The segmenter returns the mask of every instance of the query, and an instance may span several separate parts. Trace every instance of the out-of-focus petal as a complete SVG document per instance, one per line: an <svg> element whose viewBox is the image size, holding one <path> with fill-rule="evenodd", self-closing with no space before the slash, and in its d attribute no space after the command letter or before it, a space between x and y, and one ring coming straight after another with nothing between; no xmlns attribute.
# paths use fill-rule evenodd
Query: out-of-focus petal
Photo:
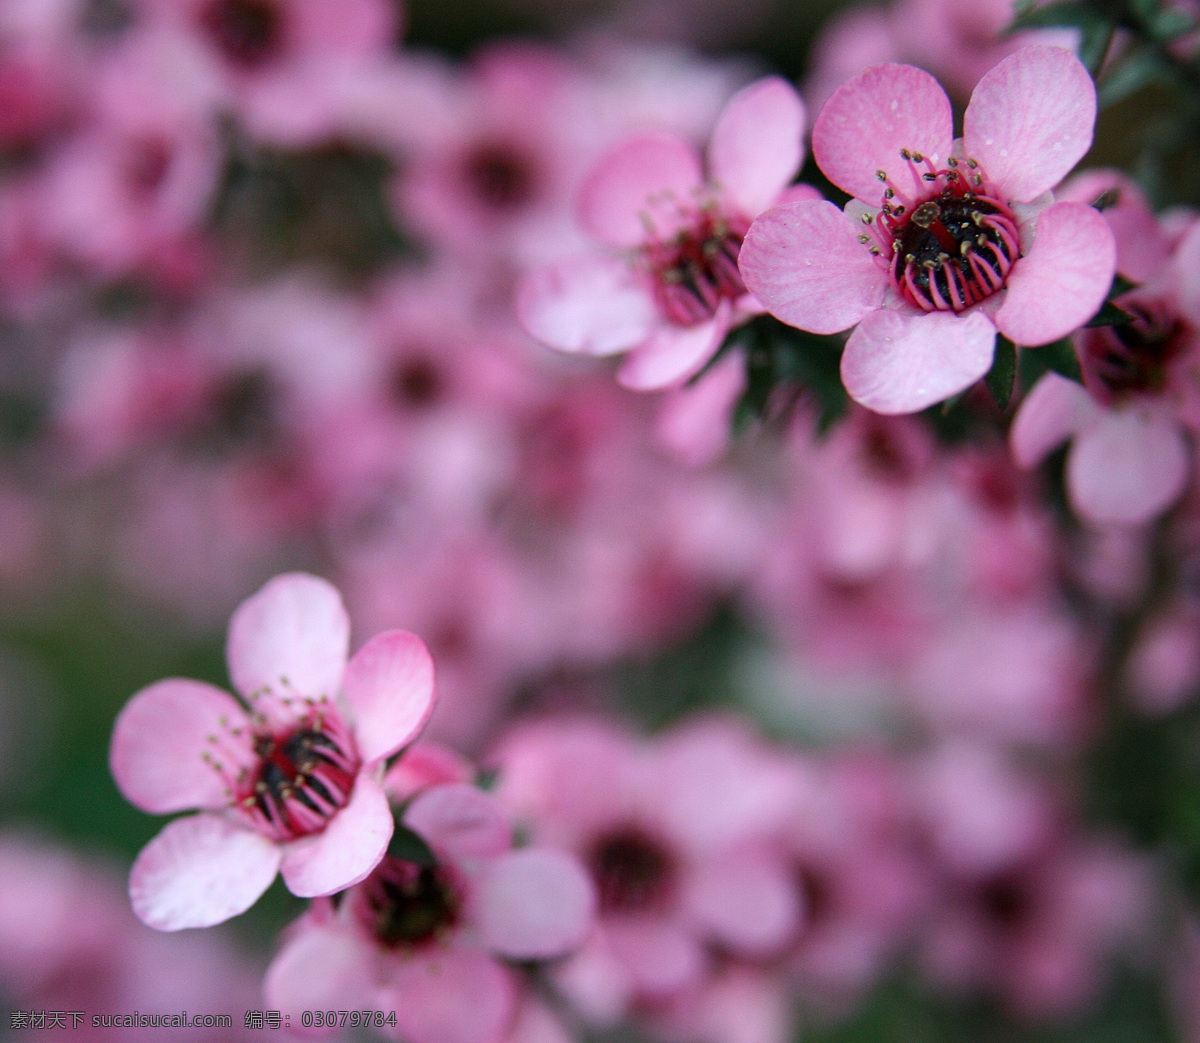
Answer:
<svg viewBox="0 0 1200 1043"><path fill-rule="evenodd" d="M124 798L143 810L157 815L193 808L218 809L226 804L225 782L216 768L201 756L208 751L231 775L238 770L237 750L230 748L229 726L236 727L247 719L244 709L228 693L202 682L183 679L166 679L142 689L124 706L115 723L109 759L112 774Z"/></svg>
<svg viewBox="0 0 1200 1043"><path fill-rule="evenodd" d="M799 94L780 77L768 77L750 85L735 95L725 107L715 126L708 150L709 173L725 199L733 203L745 216L754 217L771 205L796 174L803 160L803 137L806 121L805 109Z"/></svg>
<svg viewBox="0 0 1200 1043"><path fill-rule="evenodd" d="M527 848L509 852L490 863L477 882L478 924L484 942L493 951L512 959L546 959L564 954L579 944L590 928L595 908L595 895L591 880L577 861L563 853L547 849Z"/></svg>
<svg viewBox="0 0 1200 1043"><path fill-rule="evenodd" d="M301 1018L306 1010L366 1009L375 997L370 951L354 934L333 924L318 927L305 925L286 942L268 969L263 986L264 998L269 1008L291 1015L292 1031L308 1035L331 1035L337 1028L305 1029Z"/></svg>
<svg viewBox="0 0 1200 1043"><path fill-rule="evenodd" d="M739 851L735 856L705 862L698 867L689 880L685 898L689 911L706 933L711 933L733 949L749 955L765 955L779 949L798 928L801 913L796 889L780 865L768 858Z"/></svg>
<svg viewBox="0 0 1200 1043"><path fill-rule="evenodd" d="M841 359L842 380L852 399L880 414L910 414L944 400L970 386L989 371L994 356L995 327L979 308L958 315L944 311L917 315L884 308L867 316L852 333Z"/></svg>
<svg viewBox="0 0 1200 1043"><path fill-rule="evenodd" d="M279 869L281 853L278 847L266 838L217 814L204 813L176 820L165 827L140 853L131 870L130 895L134 911L146 925L166 931L213 926L245 911L266 891Z"/></svg>
<svg viewBox="0 0 1200 1043"><path fill-rule="evenodd" d="M651 295L636 277L629 264L619 258L573 258L533 271L524 278L518 291L516 305L518 319L529 334L540 341L562 351L599 356L623 352L645 340L657 318L657 310Z"/></svg>
<svg viewBox="0 0 1200 1043"><path fill-rule="evenodd" d="M858 229L832 202L814 200L786 204L767 211L751 225L740 252L739 265L747 287L772 315L797 328L825 334L846 330L882 304L888 278L858 238Z"/></svg>
<svg viewBox="0 0 1200 1043"><path fill-rule="evenodd" d="M603 157L585 180L581 188L578 207L580 222L586 231L600 241L614 246L631 247L641 244L647 236L647 219L652 220L660 234L669 235L673 230L679 206L691 206L704 181L698 153L692 144L680 136L663 132L643 135L626 141Z"/></svg>
<svg viewBox="0 0 1200 1043"><path fill-rule="evenodd" d="M391 754L413 740L427 721L434 705L433 663L425 644L415 635L400 631L390 631L375 636L355 654L347 665L343 681L343 694L354 714L354 732L360 756L368 763Z"/></svg>
<svg viewBox="0 0 1200 1043"><path fill-rule="evenodd" d="M1188 449L1178 424L1163 415L1131 407L1112 411L1076 436L1067 459L1067 485L1072 503L1081 515L1097 524L1133 525L1149 521L1166 509L1181 495L1188 476Z"/></svg>
<svg viewBox="0 0 1200 1043"><path fill-rule="evenodd" d="M464 784L452 783L430 788L417 796L405 813L404 823L418 833L432 846L458 858L473 858L493 856L508 850L512 843L511 825L494 797L476 787Z"/></svg>
<svg viewBox="0 0 1200 1043"><path fill-rule="evenodd" d="M230 624L227 645L227 660L235 689L248 698L269 690L274 698L266 701L266 707L278 713L277 700L297 696L303 698L336 697L349 650L349 620L338 591L327 581L302 572L276 576L237 608Z"/></svg>
<svg viewBox="0 0 1200 1043"><path fill-rule="evenodd" d="M1068 335L1088 321L1101 307L1111 286L1116 262L1116 249L1112 232L1100 212L1081 203L1054 203L1039 215L1033 247L1015 265L1007 278L1007 294L994 319L999 330L1016 344L1028 346L1045 345Z"/></svg>
<svg viewBox="0 0 1200 1043"><path fill-rule="evenodd" d="M964 151L980 163L989 180L1002 190L1006 200L1028 201L1057 185L1071 170L1091 146L1096 114L1096 91L1091 77L1076 55L1059 47L1029 46L1008 56L985 75L976 87L964 117Z"/></svg>
<svg viewBox="0 0 1200 1043"><path fill-rule="evenodd" d="M390 1008L396 1010L398 1035L408 1043L500 1043L516 1011L516 991L508 971L478 949L443 950L430 958L402 961L395 966L387 993Z"/></svg>
<svg viewBox="0 0 1200 1043"><path fill-rule="evenodd" d="M1010 430L1009 439L1014 457L1021 467L1029 468L1037 465L1045 456L1099 416L1100 407L1080 384L1053 373L1046 373L1023 399Z"/></svg>
<svg viewBox="0 0 1200 1043"><path fill-rule="evenodd" d="M641 391L658 390L680 384L703 368L719 347L729 327L731 307L729 301L722 301L712 319L692 326L679 326L663 322L646 341L631 352L618 372L617 379L626 388Z"/></svg>
<svg viewBox="0 0 1200 1043"><path fill-rule="evenodd" d="M916 169L901 157L901 148L918 153L940 167L950 155L953 142L953 118L949 99L935 78L919 68L900 64L885 64L869 68L836 90L817 117L813 129L813 153L819 167L834 184L867 203L879 205L884 187L877 174L881 169L901 193L925 195L929 192L919 175L927 169L922 163Z"/></svg>
<svg viewBox="0 0 1200 1043"><path fill-rule="evenodd" d="M361 881L374 869L385 853L394 828L392 812L380 784L366 774L359 774L349 803L334 815L322 832L290 843L285 849L281 870L289 890L301 897L315 897L343 890Z"/></svg>

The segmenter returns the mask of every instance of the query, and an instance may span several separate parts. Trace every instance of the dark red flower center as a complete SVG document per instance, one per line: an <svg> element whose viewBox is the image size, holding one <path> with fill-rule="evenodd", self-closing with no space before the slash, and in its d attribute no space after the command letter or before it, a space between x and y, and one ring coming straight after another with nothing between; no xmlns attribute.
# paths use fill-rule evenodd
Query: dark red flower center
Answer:
<svg viewBox="0 0 1200 1043"><path fill-rule="evenodd" d="M985 178L974 160L948 159L946 168L938 169L926 158L905 148L900 155L929 192L915 198L903 198L883 170L878 172L885 185L882 207L876 223L876 241L871 251L887 259L894 283L905 299L924 311L963 311L1002 289L1011 268L1020 256L1018 221L1010 208L989 189ZM866 245L873 237L865 233L858 238Z"/></svg>
<svg viewBox="0 0 1200 1043"><path fill-rule="evenodd" d="M1156 394L1166 387L1171 364L1182 355L1196 333L1169 306L1143 301L1134 303L1123 301L1118 305L1133 317L1131 322L1085 330L1082 337L1083 366L1089 387L1108 401L1116 401L1132 395Z"/></svg>
<svg viewBox="0 0 1200 1043"><path fill-rule="evenodd" d="M389 949L418 947L437 940L458 923L463 902L461 887L448 867L421 865L392 856L386 856L362 885L355 911L360 923L377 942Z"/></svg>
<svg viewBox="0 0 1200 1043"><path fill-rule="evenodd" d="M744 219L728 217L702 209L690 226L668 240L650 242L644 249L658 307L668 320L683 327L711 320L723 300L735 301L747 292L738 267L738 258L748 224Z"/></svg>
<svg viewBox="0 0 1200 1043"><path fill-rule="evenodd" d="M348 803L361 763L348 730L336 713L312 711L300 725L286 731L275 732L259 731L252 736L252 749L258 762L240 775L235 796L236 804L258 830L280 842L320 832L333 815Z"/></svg>
<svg viewBox="0 0 1200 1043"><path fill-rule="evenodd" d="M677 873L676 858L663 844L636 826L624 826L600 837L594 845L587 861L597 888L600 912L604 914L619 913L640 913L663 907L675 889Z"/></svg>
<svg viewBox="0 0 1200 1043"><path fill-rule="evenodd" d="M282 36L282 16L275 0L212 0L201 10L201 24L223 56L234 65L249 69L262 65L279 50Z"/></svg>
<svg viewBox="0 0 1200 1043"><path fill-rule="evenodd" d="M484 209L499 213L505 213L517 210L529 203L536 192L536 179L533 161L518 148L505 142L483 142L467 153L463 168L468 188Z"/></svg>

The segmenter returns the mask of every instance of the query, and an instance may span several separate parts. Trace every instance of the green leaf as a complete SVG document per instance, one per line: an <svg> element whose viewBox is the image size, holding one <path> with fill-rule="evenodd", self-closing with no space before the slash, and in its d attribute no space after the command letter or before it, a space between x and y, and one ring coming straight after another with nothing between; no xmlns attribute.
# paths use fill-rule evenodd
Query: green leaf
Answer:
<svg viewBox="0 0 1200 1043"><path fill-rule="evenodd" d="M1077 54L1094 79L1098 74L1111 45L1116 29L1114 24L1106 20L1096 20L1081 26L1081 37Z"/></svg>
<svg viewBox="0 0 1200 1043"><path fill-rule="evenodd" d="M417 833L401 823L397 823L387 850L389 855L422 866L432 866L437 864L436 857L424 839Z"/></svg>
<svg viewBox="0 0 1200 1043"><path fill-rule="evenodd" d="M1001 412L1007 411L1015 389L1017 370L1017 351L1015 345L1005 337L998 334L993 364L983 380Z"/></svg>
<svg viewBox="0 0 1200 1043"><path fill-rule="evenodd" d="M1015 4L1015 18L1004 31L1007 36L1028 29L1056 27L1080 27L1089 22L1107 20L1085 0L1069 0L1040 6L1033 0Z"/></svg>
<svg viewBox="0 0 1200 1043"><path fill-rule="evenodd" d="M1107 297L1110 301L1136 288L1138 284L1132 282L1118 274L1114 276L1113 282Z"/></svg>
<svg viewBox="0 0 1200 1043"><path fill-rule="evenodd" d="M1099 83L1097 90L1099 102L1102 108L1109 107L1129 97L1154 82L1164 78L1164 73L1158 57L1153 50L1145 48L1131 52L1106 73Z"/></svg>
<svg viewBox="0 0 1200 1043"><path fill-rule="evenodd" d="M1082 384L1083 378L1079 360L1073 343L1068 337L1050 344L1033 349L1022 354L1036 354L1041 358L1047 369L1076 382Z"/></svg>
<svg viewBox="0 0 1200 1043"><path fill-rule="evenodd" d="M1134 317L1110 301L1106 301L1094 317L1085 326L1090 328L1107 326L1122 325L1132 322Z"/></svg>
<svg viewBox="0 0 1200 1043"><path fill-rule="evenodd" d="M1193 31L1197 28L1197 21L1188 12L1177 9L1168 9L1154 13L1148 21L1148 29L1153 39L1165 43L1170 42Z"/></svg>

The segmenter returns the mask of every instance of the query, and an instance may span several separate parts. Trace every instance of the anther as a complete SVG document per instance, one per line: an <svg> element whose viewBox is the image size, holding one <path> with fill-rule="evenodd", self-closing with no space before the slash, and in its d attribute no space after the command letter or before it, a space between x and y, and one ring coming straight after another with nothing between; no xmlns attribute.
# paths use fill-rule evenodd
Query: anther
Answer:
<svg viewBox="0 0 1200 1043"><path fill-rule="evenodd" d="M858 241L863 244L867 244L870 240L869 236L865 234L859 234L857 237Z"/></svg>
<svg viewBox="0 0 1200 1043"><path fill-rule="evenodd" d="M888 176L885 170L879 169L876 172L876 176L878 180L882 182L887 182Z"/></svg>

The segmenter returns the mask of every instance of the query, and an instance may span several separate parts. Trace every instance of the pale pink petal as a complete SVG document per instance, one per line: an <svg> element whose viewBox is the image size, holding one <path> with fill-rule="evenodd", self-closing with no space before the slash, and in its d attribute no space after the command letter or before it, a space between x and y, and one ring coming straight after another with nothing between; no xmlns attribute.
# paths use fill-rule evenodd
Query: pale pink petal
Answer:
<svg viewBox="0 0 1200 1043"><path fill-rule="evenodd" d="M701 942L692 929L675 919L662 920L639 916L610 917L603 921L604 935L611 949L634 982L638 991L652 995L664 996L678 990L699 978L704 971L706 956Z"/></svg>
<svg viewBox="0 0 1200 1043"><path fill-rule="evenodd" d="M1175 265L1178 276L1177 294L1180 308L1193 324L1200 327L1200 220L1195 220L1186 234L1182 237L1176 250Z"/></svg>
<svg viewBox="0 0 1200 1043"><path fill-rule="evenodd" d="M466 758L451 748L429 741L422 741L407 750L388 771L384 779L384 789L392 799L402 802L430 786L452 782L467 783L475 778L475 768Z"/></svg>
<svg viewBox="0 0 1200 1043"><path fill-rule="evenodd" d="M688 882L685 898L689 911L706 934L711 934L730 947L747 955L767 955L783 946L799 928L800 912L796 889L781 865L762 855L739 852L726 858L707 860L695 868Z"/></svg>
<svg viewBox="0 0 1200 1043"><path fill-rule="evenodd" d="M400 631L390 631L375 636L355 654L347 665L343 679L343 694L354 715L353 729L359 753L366 763L388 756L413 740L427 721L434 705L434 684L433 663L425 644L415 635Z"/></svg>
<svg viewBox="0 0 1200 1043"><path fill-rule="evenodd" d="M770 313L787 324L816 333L835 333L849 328L882 304L888 278L858 238L859 228L831 202L800 201L772 208L755 220L748 231L739 256L739 266L747 287Z"/></svg>
<svg viewBox="0 0 1200 1043"><path fill-rule="evenodd" d="M1047 344L1069 335L1093 317L1102 305L1111 286L1116 264L1116 252L1113 234L1100 212L1081 203L1066 202L1053 204L1039 215L1032 249L1015 264L1008 277L1006 298L995 314L995 324L1002 333L1018 345L1033 346Z"/></svg>
<svg viewBox="0 0 1200 1043"><path fill-rule="evenodd" d="M308 1035L330 1035L333 1029L303 1029L303 1012L313 1010L366 1009L374 998L373 971L370 950L353 933L336 924L313 926L304 923L298 926L268 968L263 985L264 998L268 1007L291 1016L291 1030Z"/></svg>
<svg viewBox="0 0 1200 1043"><path fill-rule="evenodd" d="M1058 47L1028 46L1007 57L985 75L976 87L964 117L964 148L966 155L978 161L988 179L1001 190L1006 200L1027 201L1052 188L1065 177L1091 146L1096 114L1096 91L1090 75L1075 55Z"/></svg>
<svg viewBox="0 0 1200 1043"><path fill-rule="evenodd" d="M270 840L220 815L205 813L172 821L142 850L131 869L130 894L133 910L146 925L165 931L213 926L245 911L266 891L279 869L281 852Z"/></svg>
<svg viewBox="0 0 1200 1043"><path fill-rule="evenodd" d="M995 328L983 312L977 308L958 315L948 312L917 314L884 308L867 316L854 331L846 345L841 362L842 381L851 397L871 410L884 414L912 414L966 389L990 370L994 352Z"/></svg>
<svg viewBox="0 0 1200 1043"><path fill-rule="evenodd" d="M884 186L876 173L882 169L901 194L928 194L919 177L926 167L921 165L916 173L901 156L901 149L916 152L941 167L950 154L953 142L953 121L950 101L933 75L910 65L886 64L869 68L836 90L818 115L813 128L813 154L824 175L843 190L872 205L880 205Z"/></svg>
<svg viewBox="0 0 1200 1043"><path fill-rule="evenodd" d="M587 257L571 259L533 271L522 280L516 300L517 317L527 332L536 339L559 350L589 355L602 356L625 351L645 340L658 318L658 311L652 296L626 261L616 258Z"/></svg>
<svg viewBox="0 0 1200 1043"><path fill-rule="evenodd" d="M405 812L404 823L418 833L433 847L456 857L485 857L497 855L509 849L512 843L512 828L496 798L474 786L456 783L431 787L416 797Z"/></svg>
<svg viewBox="0 0 1200 1043"><path fill-rule="evenodd" d="M1080 384L1054 373L1046 373L1023 399L1010 429L1009 440L1014 457L1021 468L1035 467L1045 456L1100 415L1100 407Z"/></svg>
<svg viewBox="0 0 1200 1043"><path fill-rule="evenodd" d="M562 955L579 945L590 928L595 910L595 895L591 880L578 861L564 853L547 849L526 848L507 853L492 861L477 880L477 921L482 940L492 951L512 959L545 959Z"/></svg>
<svg viewBox="0 0 1200 1043"><path fill-rule="evenodd" d="M806 112L801 98L792 86L779 77L767 77L746 87L731 98L718 119L708 147L708 170L723 196L747 217L754 217L773 204L781 191L791 182L802 163Z"/></svg>
<svg viewBox="0 0 1200 1043"><path fill-rule="evenodd" d="M1097 524L1131 525L1150 521L1174 503L1182 493L1188 477L1188 450L1179 426L1168 417L1133 407L1108 412L1102 419L1077 435L1067 457L1067 484L1072 504L1083 517Z"/></svg>
<svg viewBox="0 0 1200 1043"><path fill-rule="evenodd" d="M230 624L227 645L227 660L235 689L248 698L267 691L276 699L298 696L312 698L337 696L349 649L349 621L338 590L326 581L308 574L294 573L275 577L237 608Z"/></svg>
<svg viewBox="0 0 1200 1043"><path fill-rule="evenodd" d="M366 774L359 774L349 803L334 815L322 832L290 843L285 848L281 871L289 890L300 897L315 897L343 890L365 879L381 860L393 833L394 823L390 806L380 784Z"/></svg>
<svg viewBox="0 0 1200 1043"><path fill-rule="evenodd" d="M498 1043L504 1037L515 1013L516 991L508 971L480 950L448 948L426 958L401 961L395 964L386 996L390 995L390 1009L396 1010L398 1035L408 1043Z"/></svg>
<svg viewBox="0 0 1200 1043"><path fill-rule="evenodd" d="M680 206L692 207L703 181L700 159L694 146L681 136L664 132L639 136L626 141L604 156L584 181L579 196L579 219L585 230L597 239L614 246L631 247L641 244L647 237L647 220L655 224L660 234L669 234L673 229L673 219Z"/></svg>
<svg viewBox="0 0 1200 1043"><path fill-rule="evenodd" d="M682 326L666 323L659 325L647 340L629 354L617 374L618 383L632 390L643 391L658 390L680 384L703 368L720 346L729 328L731 306L728 301L722 301L712 319L692 326Z"/></svg>
<svg viewBox="0 0 1200 1043"><path fill-rule="evenodd" d="M207 751L232 775L240 765L228 730L246 722L245 710L228 693L196 680L166 679L141 690L124 706L115 723L109 758L111 771L122 796L141 809L156 815L194 808L218 809L227 803L226 785L215 766L202 758Z"/></svg>
<svg viewBox="0 0 1200 1043"><path fill-rule="evenodd" d="M1170 256L1171 244L1140 188L1131 178L1117 170L1106 168L1084 171L1056 190L1054 194L1057 201L1073 201L1090 205L1107 194L1113 199L1102 212L1113 232L1117 248L1117 271L1134 283L1143 283L1153 276Z"/></svg>

